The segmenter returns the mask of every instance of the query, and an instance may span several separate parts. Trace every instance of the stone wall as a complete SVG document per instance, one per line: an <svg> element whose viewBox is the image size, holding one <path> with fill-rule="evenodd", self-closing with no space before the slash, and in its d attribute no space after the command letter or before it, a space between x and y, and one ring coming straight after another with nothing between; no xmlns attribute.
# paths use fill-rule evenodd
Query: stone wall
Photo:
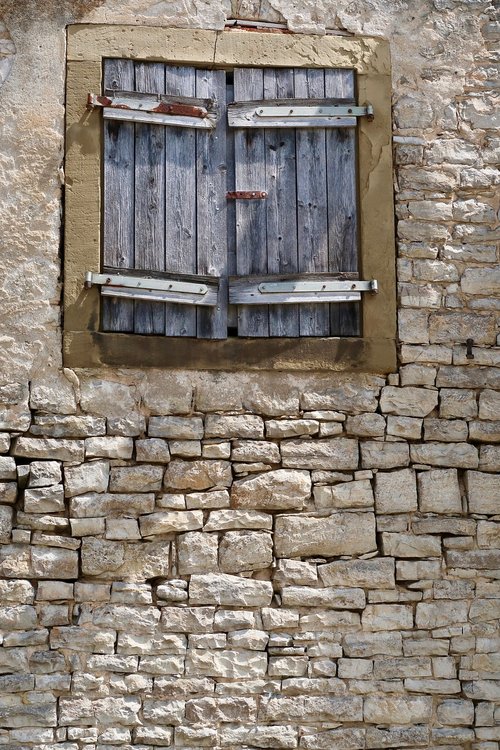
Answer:
<svg viewBox="0 0 500 750"><path fill-rule="evenodd" d="M498 112L493 105L497 72L498 25L493 8L482 0L353 1L193 2L95 0L63 3L1 0L1 150L0 491L0 746L68 750L170 747L343 749L424 747L445 750L498 750L500 743L499 525L500 511L500 393L498 209ZM287 23L293 31L379 34L391 39L394 80L395 199L398 222L400 368L393 375L305 374L61 369L60 251L65 25L79 21L221 28L230 15Z"/></svg>

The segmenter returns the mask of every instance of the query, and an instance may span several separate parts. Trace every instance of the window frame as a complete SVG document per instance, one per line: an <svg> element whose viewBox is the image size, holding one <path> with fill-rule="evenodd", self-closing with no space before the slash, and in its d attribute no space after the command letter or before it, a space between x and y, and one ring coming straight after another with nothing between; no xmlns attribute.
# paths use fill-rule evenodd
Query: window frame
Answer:
<svg viewBox="0 0 500 750"><path fill-rule="evenodd" d="M344 370L386 373L396 370L396 313L394 221L391 140L391 89L389 43L381 38L282 34L238 30L213 31L114 25L75 25L68 27L66 126L65 249L63 360L67 367L119 366L227 370ZM374 105L375 119L360 118L358 125L358 166L360 278L378 280L379 293L362 295L362 336L354 337L240 338L210 340L100 331L100 293L97 287L84 287L85 272L101 270L102 124L101 113L84 109L88 92L101 92L103 59L111 57L218 68L241 66L242 59L248 67L290 67L355 68L358 103Z"/></svg>

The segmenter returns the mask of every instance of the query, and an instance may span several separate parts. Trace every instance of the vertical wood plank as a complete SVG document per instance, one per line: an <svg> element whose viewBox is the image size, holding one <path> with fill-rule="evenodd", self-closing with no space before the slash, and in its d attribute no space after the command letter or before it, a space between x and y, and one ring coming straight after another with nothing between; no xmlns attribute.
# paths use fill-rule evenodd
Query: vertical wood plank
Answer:
<svg viewBox="0 0 500 750"><path fill-rule="evenodd" d="M157 271L165 271L165 127L160 125L136 124L135 167L135 268ZM135 302L135 313L134 332L139 333L163 333L165 329L165 318L164 307L161 303ZM160 63L135 63L136 90L141 92L164 93L164 65Z"/></svg>
<svg viewBox="0 0 500 750"><path fill-rule="evenodd" d="M303 273L323 272L328 271L328 227L325 130L320 128L309 129L303 128L296 131L297 185L297 216L299 259L299 271ZM328 305L322 304L300 305L300 336L328 336L330 331L329 312ZM295 69L295 96L299 98L325 97L324 70L305 69Z"/></svg>
<svg viewBox="0 0 500 750"><path fill-rule="evenodd" d="M267 233L265 200L236 201L236 226L237 274L242 275L267 273ZM234 137L235 159L235 178L237 190L266 190L265 137L261 129L235 129ZM269 306L265 305L248 306L238 306L238 336L269 336ZM255 68L236 68L234 72L234 97L237 102L263 99L263 70Z"/></svg>
<svg viewBox="0 0 500 750"><path fill-rule="evenodd" d="M165 127L166 146L165 193L165 269L170 272L196 274L196 137L194 129L175 127ZM165 304L165 334L171 336L196 336L196 309L185 305ZM165 93L170 95L195 96L196 86L194 67L166 66L165 75Z"/></svg>
<svg viewBox="0 0 500 750"><path fill-rule="evenodd" d="M209 131L196 131L196 157L197 163L196 174L197 196L197 273L222 277L217 308L197 308L197 334L199 338L227 338L227 235L226 212L226 122L225 99L226 93L225 74L224 70L196 70L196 97L213 98L218 108L219 114L216 129Z"/></svg>
<svg viewBox="0 0 500 750"><path fill-rule="evenodd" d="M104 179L103 202L104 209L103 236L103 265L132 270L134 262L134 124L109 120L104 122L104 152L103 165ZM102 325L104 331L132 332L134 325L134 304L132 300L102 299ZM134 67L132 61L112 59L105 59L104 64L104 88L134 90Z"/></svg>
<svg viewBox="0 0 500 750"><path fill-rule="evenodd" d="M326 146L328 170L328 211L329 233L329 271L358 271L358 230L356 172L356 136L354 128L327 129L326 136ZM339 303L330 305L331 323L331 335L360 335L360 303ZM325 94L329 97L352 99L355 94L355 82L353 69L325 70Z"/></svg>
<svg viewBox="0 0 500 750"><path fill-rule="evenodd" d="M237 272L236 257L236 205L235 201L229 200L226 205L227 225L227 249L228 263L227 268L228 276L235 276ZM234 129L228 127L226 133L226 160L227 170L226 177L227 181L226 186L226 191L232 191L236 190L235 181L234 131ZM234 305L228 305L228 335L235 335L237 332L238 318L238 306ZM234 101L234 85L232 72L226 72L226 103L228 104Z"/></svg>
<svg viewBox="0 0 500 750"><path fill-rule="evenodd" d="M264 132L266 157L266 173L268 198L266 199L268 272L274 274L289 274L298 272L297 235L297 213L295 137L295 129L267 129ZM269 336L288 336L293 337L299 335L299 307L295 305L278 305L269 307ZM294 98L294 82L293 69L264 69L264 99Z"/></svg>

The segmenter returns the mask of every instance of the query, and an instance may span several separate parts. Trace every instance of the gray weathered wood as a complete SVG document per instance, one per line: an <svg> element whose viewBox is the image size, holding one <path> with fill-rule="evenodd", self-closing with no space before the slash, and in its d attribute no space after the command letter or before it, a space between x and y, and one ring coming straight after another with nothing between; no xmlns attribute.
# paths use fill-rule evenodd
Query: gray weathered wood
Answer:
<svg viewBox="0 0 500 750"><path fill-rule="evenodd" d="M104 153L103 166L104 180L103 203L103 252L104 264L121 268L134 268L134 125L109 121L104 124ZM132 332L134 327L134 302L126 300L105 299L102 305L102 326L104 331ZM134 69L132 61L107 59L104 62L104 85L111 89L134 88Z"/></svg>
<svg viewBox="0 0 500 750"><path fill-rule="evenodd" d="M326 149L328 168L328 211L329 233L329 271L358 271L358 227L356 177L356 139L355 132L351 130L326 131ZM355 302L332 306L330 310L331 326L331 335L360 335L360 305ZM355 88L354 70L325 70L325 95L348 99L354 98Z"/></svg>
<svg viewBox="0 0 500 750"><path fill-rule="evenodd" d="M136 124L135 153L135 268L160 271L165 270L165 128L158 125ZM164 333L165 317L163 305L146 302L136 302L135 307L135 333ZM160 63L135 63L136 90L148 92L164 93L164 65Z"/></svg>
<svg viewBox="0 0 500 750"><path fill-rule="evenodd" d="M331 302L337 304L342 300L360 300L361 292L353 288L356 284L356 280L346 280L344 274L340 277L328 274L294 274L286 276L272 275L229 278L229 298L231 303L252 305L261 304L263 299L268 305L287 306L308 303L312 301L323 304ZM365 289L366 283L360 282L359 286ZM328 289L328 285L336 287L333 291Z"/></svg>
<svg viewBox="0 0 500 750"><path fill-rule="evenodd" d="M199 338L227 338L227 235L226 212L226 128L225 118L219 118L216 129L211 131L196 131L197 178L196 182L197 198L197 272L221 278L219 302L216 308L197 309L197 334ZM225 81L225 72L221 70L196 70L196 95L214 99L221 112L225 107L226 86Z"/></svg>
<svg viewBox="0 0 500 750"><path fill-rule="evenodd" d="M228 200L226 209L227 223L227 253L228 263L227 268L228 276L234 276L236 273L236 206L235 201ZM227 167L226 178L226 187L228 192L235 190L234 138L234 131L228 128L226 142L226 163ZM235 305L228 304L228 335L233 335L237 332L238 320L238 307ZM232 76L227 79L226 88L226 101L229 105L234 99L234 86Z"/></svg>
<svg viewBox="0 0 500 750"><path fill-rule="evenodd" d="M297 211L299 262L299 271L311 273L328 271L328 230L325 131L322 129L296 130L297 180ZM300 306L300 336L328 336L330 331L329 312L325 305L310 305ZM301 97L324 98L324 71L311 69L295 69L295 95Z"/></svg>
<svg viewBox="0 0 500 750"><path fill-rule="evenodd" d="M265 132L267 199L267 242L268 270L269 274L295 273L298 269L297 226L296 164L295 149L295 131L287 129L272 129ZM288 305L284 307L270 307L269 312L269 336L287 336L291 337L299 335L299 308L295 305ZM294 97L294 78L292 69L265 69L264 74L264 99L277 99Z"/></svg>
<svg viewBox="0 0 500 750"><path fill-rule="evenodd" d="M165 240L166 258L166 270L181 273L196 273L196 138L194 129L168 128L165 133L166 143ZM165 307L165 334L171 336L196 336L196 311L168 303ZM195 96L196 90L195 69L191 67L166 66L165 89L167 94L189 96Z"/></svg>
<svg viewBox="0 0 500 750"><path fill-rule="evenodd" d="M268 129L277 128L296 128L325 127L332 128L356 126L356 118L354 114L348 116L345 112L345 101L340 105L333 99L326 101L321 98L313 99L296 99L289 96L280 97L270 96L269 101L265 94L263 100L250 102L235 102L228 109L228 123L230 127L264 128ZM274 75L282 73L286 75L291 69L264 69L264 76ZM276 109L274 113L264 116L259 114L259 110L270 108ZM335 112L338 106L342 106L342 113ZM279 99L287 99L286 104ZM328 106L331 111L324 111Z"/></svg>
<svg viewBox="0 0 500 750"><path fill-rule="evenodd" d="M237 273L243 275L267 272L267 242L266 201L236 201L236 210ZM236 190L266 190L265 138L263 130L237 129L234 134L235 154L235 174ZM243 101L261 99L263 95L263 70L255 68L236 68L234 72L234 96L236 100ZM238 311L238 335L243 336L269 336L269 311L267 306L257 306L250 309L241 306Z"/></svg>

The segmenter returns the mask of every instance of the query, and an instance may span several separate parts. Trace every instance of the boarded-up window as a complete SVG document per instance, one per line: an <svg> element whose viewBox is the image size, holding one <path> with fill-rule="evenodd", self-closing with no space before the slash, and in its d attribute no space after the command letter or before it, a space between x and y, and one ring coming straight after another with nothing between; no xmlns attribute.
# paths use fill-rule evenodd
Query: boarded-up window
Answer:
<svg viewBox="0 0 500 750"><path fill-rule="evenodd" d="M336 299L359 299L359 294L331 291L332 282L358 280L358 219L356 187L356 119L345 115L344 109L355 105L355 71L343 69L239 68L229 71L110 59L104 62L104 92L140 92L164 96L163 105L178 97L177 112L199 111L201 99L208 103L212 120L206 128L164 117L161 124L150 121L104 119L104 167L103 272L132 274L186 285L165 302L109 296L103 297L103 331L109 331L219 339L235 335L245 337L360 336L360 303ZM210 304L191 285L208 278L217 282L216 295ZM333 107L343 105L343 114L336 115Z"/></svg>

